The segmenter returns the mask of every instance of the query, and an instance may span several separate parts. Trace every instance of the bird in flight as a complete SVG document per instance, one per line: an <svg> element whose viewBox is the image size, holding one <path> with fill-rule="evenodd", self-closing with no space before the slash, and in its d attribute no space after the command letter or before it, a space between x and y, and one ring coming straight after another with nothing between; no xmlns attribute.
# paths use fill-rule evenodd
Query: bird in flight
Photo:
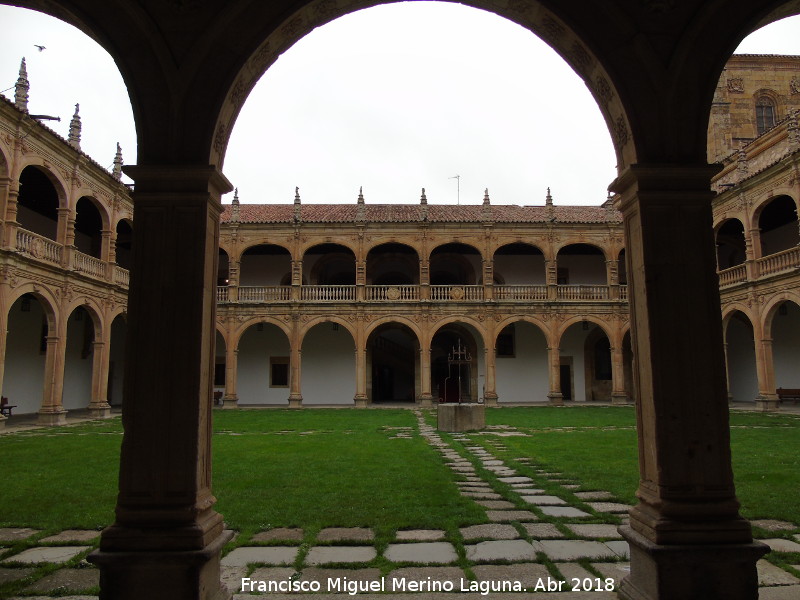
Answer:
<svg viewBox="0 0 800 600"><path fill-rule="evenodd" d="M40 45L34 44L35 47L38 48L39 52L41 52L46 49L46 47L42 45Z"/></svg>

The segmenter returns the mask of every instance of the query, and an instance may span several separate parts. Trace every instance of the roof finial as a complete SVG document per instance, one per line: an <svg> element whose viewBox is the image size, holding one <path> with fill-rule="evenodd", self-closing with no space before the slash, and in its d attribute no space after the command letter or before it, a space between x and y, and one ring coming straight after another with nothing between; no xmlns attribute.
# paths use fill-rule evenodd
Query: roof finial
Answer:
<svg viewBox="0 0 800 600"><path fill-rule="evenodd" d="M550 187L547 188L546 202L546 206L553 206L553 200Z"/></svg>
<svg viewBox="0 0 800 600"><path fill-rule="evenodd" d="M235 188L234 192L234 196L232 202L232 215L231 222L239 222L240 214L240 203L238 195L238 188Z"/></svg>
<svg viewBox="0 0 800 600"><path fill-rule="evenodd" d="M117 142L116 153L114 158L112 171L112 175L117 181L121 180L123 160L122 155L122 151L119 142Z"/></svg>
<svg viewBox="0 0 800 600"><path fill-rule="evenodd" d="M489 195L488 188L486 188L483 200L483 205L487 206L490 205L490 199Z"/></svg>
<svg viewBox="0 0 800 600"><path fill-rule="evenodd" d="M295 222L300 221L301 213L301 201L299 191L299 187L295 187L294 210L294 218Z"/></svg>
<svg viewBox="0 0 800 600"><path fill-rule="evenodd" d="M71 120L67 143L77 150L80 150L81 127L81 120L79 114L79 105L77 102L75 106L75 111Z"/></svg>
<svg viewBox="0 0 800 600"><path fill-rule="evenodd" d="M427 199L425 189L423 186L421 193L420 203L423 205L427 205Z"/></svg>
<svg viewBox="0 0 800 600"><path fill-rule="evenodd" d="M24 112L28 112L28 95L30 84L27 76L26 63L24 56L21 61L18 80L15 85L15 104L16 108Z"/></svg>
<svg viewBox="0 0 800 600"><path fill-rule="evenodd" d="M357 199L358 204L362 205L365 203L363 193L363 186L360 186L358 200Z"/></svg>
<svg viewBox="0 0 800 600"><path fill-rule="evenodd" d="M234 196L231 204L238 205L240 204L238 194L238 186L234 191Z"/></svg>

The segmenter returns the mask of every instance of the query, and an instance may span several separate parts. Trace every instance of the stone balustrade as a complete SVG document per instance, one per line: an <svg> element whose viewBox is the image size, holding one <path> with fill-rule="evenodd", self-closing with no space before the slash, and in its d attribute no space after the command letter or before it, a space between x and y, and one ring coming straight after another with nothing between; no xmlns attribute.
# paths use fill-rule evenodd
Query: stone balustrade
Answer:
<svg viewBox="0 0 800 600"><path fill-rule="evenodd" d="M761 276L771 275L800 267L800 246L796 246L789 249L758 259L758 271Z"/></svg>

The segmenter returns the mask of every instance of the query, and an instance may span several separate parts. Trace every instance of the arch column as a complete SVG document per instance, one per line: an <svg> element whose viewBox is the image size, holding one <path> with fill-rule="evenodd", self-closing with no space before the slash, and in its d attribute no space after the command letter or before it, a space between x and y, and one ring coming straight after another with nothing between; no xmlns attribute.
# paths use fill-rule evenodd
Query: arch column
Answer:
<svg viewBox="0 0 800 600"><path fill-rule="evenodd" d="M72 254L74 246L75 230L75 214L70 208L62 207L57 208L57 242L63 246L61 267L65 269L70 269L72 265Z"/></svg>
<svg viewBox="0 0 800 600"><path fill-rule="evenodd" d="M498 406L498 397L496 389L496 350L493 344L489 345L485 343L484 347L486 371L484 397L484 401L487 406ZM490 339L496 339L495 332L490 330Z"/></svg>
<svg viewBox="0 0 800 600"><path fill-rule="evenodd" d="M225 371L225 394L223 398L223 409L232 409L238 407L237 383L238 371L238 348L233 348L231 344L226 344Z"/></svg>
<svg viewBox="0 0 800 600"><path fill-rule="evenodd" d="M66 318L60 318L56 335L49 334L46 338L46 348L44 382L42 405L38 413L38 423L44 425L65 425L67 412L63 407L62 402L64 370L66 347Z"/></svg>
<svg viewBox="0 0 800 600"><path fill-rule="evenodd" d="M293 315L292 328L290 343L290 383L289 408L301 408L303 399L301 391L301 370L302 362L299 332L299 315Z"/></svg>
<svg viewBox="0 0 800 600"><path fill-rule="evenodd" d="M88 409L89 413L92 418L111 418L111 408L107 400L109 358L110 340L110 325L104 328L102 340L93 342L92 390L91 400Z"/></svg>
<svg viewBox="0 0 800 600"><path fill-rule="evenodd" d="M431 390L431 367L430 358L431 356L430 343L429 339L426 344L420 343L420 396L417 403L421 407L429 407L433 406L433 398Z"/></svg>
<svg viewBox="0 0 800 600"><path fill-rule="evenodd" d="M231 258L229 254L228 261L229 276L228 279L228 298L229 302L238 302L239 282L241 261Z"/></svg>
<svg viewBox="0 0 800 600"><path fill-rule="evenodd" d="M759 596L755 564L768 548L753 541L749 523L739 515L732 474L720 304L712 224L710 179L721 167L700 163L681 165L635 165L628 167L610 187L621 195L628 260L632 342L636 358L637 416L640 472L639 503L630 511L630 524L619 528L631 547L631 574L621 582L620 596L629 600L661 600L698 597L698 590L714 590L713 596L730 600L754 600Z"/></svg>
<svg viewBox="0 0 800 600"><path fill-rule="evenodd" d="M563 405L564 402L561 390L560 371L560 347L553 344L549 344L547 349L548 353L549 373L549 382L550 390L547 396L551 405Z"/></svg>
<svg viewBox="0 0 800 600"><path fill-rule="evenodd" d="M128 347L136 350L126 357L123 419L124 432L120 460L120 474L115 523L103 531L99 549L88 557L100 567L101 599L138 600L147 595L162 598L213 600L229 597L220 583L219 553L231 535L224 532L222 516L212 509L216 501L211 491L211 433L215 321L215 289L222 194L233 188L214 166L171 165L138 165L124 169L135 180L134 203L134 260L128 298Z"/></svg>
<svg viewBox="0 0 800 600"><path fill-rule="evenodd" d="M355 360L356 392L354 398L355 406L359 408L366 408L368 403L368 399L366 391L367 381L367 371L366 367L367 361L367 355L365 347L358 347L355 351Z"/></svg>
<svg viewBox="0 0 800 600"><path fill-rule="evenodd" d="M16 230L19 224L16 220L18 207L19 182L8 178L0 178L0 208L2 208L0 215L4 221L3 225L3 234L0 240L0 246L5 249L13 251L16 247Z"/></svg>
<svg viewBox="0 0 800 600"><path fill-rule="evenodd" d="M773 411L779 409L779 400L776 391L775 377L771 336L766 335L760 323L753 325L755 340L755 357L759 392L756 401L757 407L763 411Z"/></svg>
<svg viewBox="0 0 800 600"><path fill-rule="evenodd" d="M621 340L611 347L612 377L612 386L611 403L617 405L628 404L628 396L625 387L624 365L622 344Z"/></svg>
<svg viewBox="0 0 800 600"><path fill-rule="evenodd" d="M7 301L9 288L5 281L6 272L0 271L0 392L3 388L4 372L6 350L8 329L8 312L10 308ZM5 428L7 417L0 415L0 430Z"/></svg>
<svg viewBox="0 0 800 600"><path fill-rule="evenodd" d="M761 256L761 249L760 230L757 226L747 231L745 237L745 255L746 253L745 267L748 280L753 281L759 277L758 260Z"/></svg>

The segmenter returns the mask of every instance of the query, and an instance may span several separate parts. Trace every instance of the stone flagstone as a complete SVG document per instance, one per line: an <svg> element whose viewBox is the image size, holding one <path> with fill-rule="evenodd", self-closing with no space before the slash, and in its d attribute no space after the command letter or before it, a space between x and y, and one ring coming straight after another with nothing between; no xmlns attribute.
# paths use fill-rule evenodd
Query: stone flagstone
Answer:
<svg viewBox="0 0 800 600"><path fill-rule="evenodd" d="M535 539L546 538L563 538L564 536L553 523L523 523L522 526L525 529L529 536Z"/></svg>
<svg viewBox="0 0 800 600"><path fill-rule="evenodd" d="M589 517L591 515L579 509L568 506L543 506L539 509L546 515L556 517L565 517L570 518Z"/></svg>
<svg viewBox="0 0 800 600"><path fill-rule="evenodd" d="M12 568L0 567L0 585L23 578L34 572L34 568L25 567L17 568Z"/></svg>
<svg viewBox="0 0 800 600"><path fill-rule="evenodd" d="M375 548L371 546L316 546L311 548L304 561L310 565L314 565L340 563L364 563L369 562L374 559L377 555Z"/></svg>
<svg viewBox="0 0 800 600"><path fill-rule="evenodd" d="M352 528L326 528L321 530L317 535L317 541L370 541L374 540L374 532L368 528L362 528L354 527Z"/></svg>
<svg viewBox="0 0 800 600"><path fill-rule="evenodd" d="M353 569L330 569L314 567L310 567L302 570L300 579L306 581L315 581L321 583L321 592L341 592L346 591L345 585L346 581L357 581L365 582L380 581L381 574L380 569L375 568ZM333 585L331 590L328 586L329 579L339 582L340 586L338 590Z"/></svg>
<svg viewBox="0 0 800 600"><path fill-rule="evenodd" d="M518 510L516 511L489 510L485 512L490 521L498 522L517 521L539 521L538 517L529 511Z"/></svg>
<svg viewBox="0 0 800 600"><path fill-rule="evenodd" d="M767 559L761 559L756 563L759 585L762 586L787 585L792 585L800 583L800 580L796 577L769 562Z"/></svg>
<svg viewBox="0 0 800 600"><path fill-rule="evenodd" d="M591 559L614 558L618 555L604 543L593 541L569 540L543 540L534 542L533 545L536 551L543 552L553 561L571 561L586 558Z"/></svg>
<svg viewBox="0 0 800 600"><path fill-rule="evenodd" d="M612 578L615 582L615 589L617 589L623 578L630 574L630 563L592 563L592 567L596 569L602 574L603 578Z"/></svg>
<svg viewBox="0 0 800 600"><path fill-rule="evenodd" d="M790 522L780 520L768 519L758 519L750 521L752 525L768 531L786 531L795 529L799 526Z"/></svg>
<svg viewBox="0 0 800 600"><path fill-rule="evenodd" d="M58 534L46 537L38 541L45 543L78 542L89 542L99 537L101 532L96 530L64 530Z"/></svg>
<svg viewBox="0 0 800 600"><path fill-rule="evenodd" d="M100 576L99 570L95 568L83 568L79 569L69 568L64 568L56 571L44 577L25 589L26 592L61 592L65 591L80 592L94 587L99 586Z"/></svg>
<svg viewBox="0 0 800 600"><path fill-rule="evenodd" d="M516 561L530 561L535 560L535 551L533 546L529 542L522 540L504 540L500 541L489 541L481 542L475 545L465 545L467 559L476 562L490 562L499 560Z"/></svg>
<svg viewBox="0 0 800 600"><path fill-rule="evenodd" d="M0 528L0 542L12 542L26 539L40 532L39 530L28 528Z"/></svg>
<svg viewBox="0 0 800 600"><path fill-rule="evenodd" d="M241 579L247 575L248 569L246 566L230 567L220 566L220 581L227 590L232 593L238 593L241 589ZM275 567L274 569L284 569L290 571L290 575L295 571L292 569ZM255 572L251 577L254 579ZM262 580L266 580L264 577Z"/></svg>
<svg viewBox="0 0 800 600"><path fill-rule="evenodd" d="M221 559L221 565L235 567L250 564L267 564L276 565L291 564L294 560L298 551L298 547L285 547L281 546L267 547L262 547L240 547L233 550Z"/></svg>
<svg viewBox="0 0 800 600"><path fill-rule="evenodd" d="M499 477L499 481L510 484L517 483L532 483L533 481L531 478L523 476L512 476L510 477Z"/></svg>
<svg viewBox="0 0 800 600"><path fill-rule="evenodd" d="M566 524L567 528L577 535L583 537L597 538L614 539L622 539L621 535L617 530L618 525L602 524Z"/></svg>
<svg viewBox="0 0 800 600"><path fill-rule="evenodd" d="M550 574L545 566L537 563L519 563L512 565L478 565L471 567L474 574L478 581L518 581L522 584L523 588L531 588L535 586L539 579L546 579Z"/></svg>
<svg viewBox="0 0 800 600"><path fill-rule="evenodd" d="M392 590L392 579L411 581L424 581L449 582L453 584L455 591L460 588L461 578L466 579L465 574L461 568L457 567L405 567L391 571L386 578L386 587L387 591ZM415 594L409 598L418 597L423 597L419 594Z"/></svg>
<svg viewBox="0 0 800 600"><path fill-rule="evenodd" d="M493 492L477 492L461 491L460 494L465 497L481 499L490 500L500 500L503 498L500 494Z"/></svg>
<svg viewBox="0 0 800 600"><path fill-rule="evenodd" d="M477 525L461 528L460 531L465 540L489 538L490 539L500 540L515 539L521 536L514 526L505 524L495 524L485 524Z"/></svg>
<svg viewBox="0 0 800 600"><path fill-rule="evenodd" d="M434 541L443 539L446 533L442 530L402 530L396 532L396 540L421 541Z"/></svg>
<svg viewBox="0 0 800 600"><path fill-rule="evenodd" d="M516 506L511 502L503 500L481 500L479 499L474 501L485 508L494 509L512 509Z"/></svg>
<svg viewBox="0 0 800 600"><path fill-rule="evenodd" d="M616 513L626 513L633 507L624 503L605 502L588 502L587 505L597 512Z"/></svg>
<svg viewBox="0 0 800 600"><path fill-rule="evenodd" d="M522 500L530 504L540 506L563 505L567 505L566 501L556 496L548 495L535 495L531 496L522 496Z"/></svg>
<svg viewBox="0 0 800 600"><path fill-rule="evenodd" d="M458 558L455 548L449 542L428 542L424 543L390 544L384 553L385 558L393 562L401 563L405 562L423 564L447 564L456 561Z"/></svg>
<svg viewBox="0 0 800 600"><path fill-rule="evenodd" d="M262 542L279 540L284 541L299 541L303 539L304 533L302 529L298 528L275 528L270 530L259 532L252 537L252 541L257 542Z"/></svg>
<svg viewBox="0 0 800 600"><path fill-rule="evenodd" d="M605 500L613 498L612 493L605 491L584 491L580 492L575 492L575 496L583 500Z"/></svg>
<svg viewBox="0 0 800 600"><path fill-rule="evenodd" d="M89 546L52 546L50 547L41 547L31 548L20 553L9 557L0 562L4 564L9 563L38 564L39 563L61 563L66 562L83 552L92 548Z"/></svg>
<svg viewBox="0 0 800 600"><path fill-rule="evenodd" d="M554 564L562 575L565 581L569 582L574 578L582 579L587 578L595 579L593 578L596 576L577 563L571 562L558 562ZM591 593L590 596L594 597L595 593Z"/></svg>
<svg viewBox="0 0 800 600"><path fill-rule="evenodd" d="M800 543L780 538L776 538L772 539L766 539L758 540L768 545L772 551L779 552L800 552Z"/></svg>
<svg viewBox="0 0 800 600"><path fill-rule="evenodd" d="M630 550L628 542L623 540L614 540L605 542L606 545L618 556L625 559L630 559Z"/></svg>

